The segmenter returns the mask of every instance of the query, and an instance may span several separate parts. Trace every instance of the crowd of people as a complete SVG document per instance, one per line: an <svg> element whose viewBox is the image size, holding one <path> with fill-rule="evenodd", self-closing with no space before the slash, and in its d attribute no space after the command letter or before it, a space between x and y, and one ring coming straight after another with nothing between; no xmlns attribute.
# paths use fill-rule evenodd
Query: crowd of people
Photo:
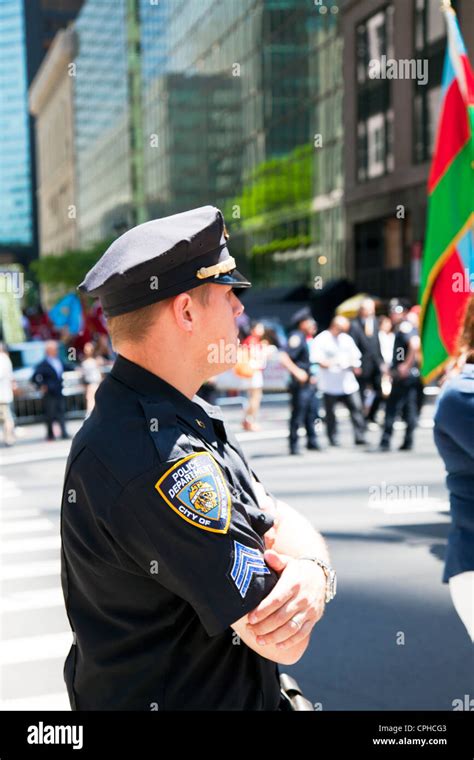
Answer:
<svg viewBox="0 0 474 760"><path fill-rule="evenodd" d="M327 438L330 446L339 446L339 437L336 409L339 404L347 408L352 423L355 445L365 445L367 428L383 426L379 447L381 451L389 451L395 421L399 416L406 424L405 436L401 450L413 449L414 433L423 400L423 389L420 372L419 308L402 299L391 299L387 314L376 315L376 304L372 298L364 298L357 315L352 321L341 315L334 316L326 330L319 331L309 307L304 307L294 314L286 342L278 346L280 363L289 371L290 414L289 423L289 451L293 456L300 452L298 432L301 427L306 431L306 445L309 450L319 450L321 446L317 432L321 402L323 407ZM242 349L246 349L245 360L238 363L235 372L245 381L240 385L248 390L248 402L244 410L243 426L245 430L256 431L260 429L258 418L263 386L263 372L269 353L275 350L275 333L269 334L261 322L255 322L241 339Z"/></svg>
<svg viewBox="0 0 474 760"><path fill-rule="evenodd" d="M341 315L334 316L327 329L320 331L308 306L294 313L286 340L260 321L248 322L241 332L239 359L234 369L240 390L247 392L247 401L244 406L242 424L244 430L254 432L260 431L259 416L264 387L264 372L269 356L276 353L279 361L289 372L289 450L292 455L300 453L299 428L306 430L306 447L310 450L322 449L319 423L323 416L329 446L340 446L336 409L340 404L348 410L352 426L355 446L366 444L366 430L381 427L380 451L389 451L395 422L400 417L405 423L405 438L400 448L405 451L413 448L415 431L423 400L423 389L420 372L419 308L402 299L391 299L387 313L376 315L376 302L366 297L361 303L356 317L351 320ZM84 390L86 416L92 411L96 391L103 377L104 369L115 357L102 316L92 312L80 335L70 335L67 326L56 331L43 311L30 324L31 339L47 338L44 359L35 369L30 380L42 393L48 440L54 439L54 422L58 423L62 438L68 437L64 419L63 372L73 367L80 369ZM11 366L6 349L3 345L0 349L0 420L3 424L5 445L14 443L14 420L11 411L15 388ZM200 394L213 404L218 400L215 377L201 389ZM454 371L461 360L456 358L448 371Z"/></svg>

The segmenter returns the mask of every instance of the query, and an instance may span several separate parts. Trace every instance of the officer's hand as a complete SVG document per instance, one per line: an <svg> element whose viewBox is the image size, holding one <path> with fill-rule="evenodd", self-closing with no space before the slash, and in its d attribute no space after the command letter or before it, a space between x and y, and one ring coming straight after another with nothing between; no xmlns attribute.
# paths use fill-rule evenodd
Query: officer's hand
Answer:
<svg viewBox="0 0 474 760"><path fill-rule="evenodd" d="M295 369L295 376L298 381L303 384L308 380L308 373L304 370L300 368L298 368L298 372L297 373Z"/></svg>
<svg viewBox="0 0 474 760"><path fill-rule="evenodd" d="M273 644L282 649L292 647L309 636L314 625L319 621L324 611L326 582L324 571L313 562L298 560L270 549L263 554L267 565L281 575L273 591L248 616L248 629L255 637L258 645Z"/></svg>

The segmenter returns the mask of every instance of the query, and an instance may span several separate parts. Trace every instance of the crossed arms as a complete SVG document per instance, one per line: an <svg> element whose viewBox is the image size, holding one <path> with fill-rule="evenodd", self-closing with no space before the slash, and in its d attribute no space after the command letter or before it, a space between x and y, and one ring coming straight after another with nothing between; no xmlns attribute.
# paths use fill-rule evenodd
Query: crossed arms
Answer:
<svg viewBox="0 0 474 760"><path fill-rule="evenodd" d="M326 581L324 571L316 563L297 559L304 556L316 556L329 564L328 551L322 536L314 530L310 523L295 510L285 503L268 496L260 483L254 482L260 508L274 515L274 525L265 535L265 562L279 574L279 580L271 592L254 610L235 622L232 627L242 640L260 655L280 664L293 664L299 660L307 648L312 630L324 612Z"/></svg>

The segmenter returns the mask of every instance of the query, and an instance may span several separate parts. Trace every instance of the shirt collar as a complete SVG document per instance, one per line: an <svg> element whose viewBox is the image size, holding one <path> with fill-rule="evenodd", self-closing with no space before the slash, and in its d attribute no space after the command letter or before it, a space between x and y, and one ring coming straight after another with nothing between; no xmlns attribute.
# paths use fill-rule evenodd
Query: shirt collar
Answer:
<svg viewBox="0 0 474 760"><path fill-rule="evenodd" d="M211 443L216 443L216 429L222 439L226 440L225 429L221 410L217 407L210 404L196 395L191 400L163 379L119 354L116 359L110 373L114 378L139 394L157 402L164 401L170 402L177 416L189 425L202 437Z"/></svg>

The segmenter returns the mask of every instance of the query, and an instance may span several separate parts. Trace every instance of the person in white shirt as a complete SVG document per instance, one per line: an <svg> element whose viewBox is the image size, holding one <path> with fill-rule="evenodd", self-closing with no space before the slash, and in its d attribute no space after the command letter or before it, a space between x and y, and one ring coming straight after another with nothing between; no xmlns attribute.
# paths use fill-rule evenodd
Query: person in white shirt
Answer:
<svg viewBox="0 0 474 760"><path fill-rule="evenodd" d="M11 409L11 405L13 401L13 392L14 384L12 363L3 343L0 343L0 422L3 426L4 443L7 447L13 445L14 439L14 423Z"/></svg>
<svg viewBox="0 0 474 760"><path fill-rule="evenodd" d="M342 402L349 411L354 431L355 443L360 445L365 443L365 422L362 411L359 390L359 385L354 373L360 372L361 362L361 353L348 333L350 326L349 320L341 316L336 316L331 322L329 328L317 335L312 344L311 360L319 364L320 370L318 378L318 385L323 394L326 413L326 423L327 433L330 444L334 446L338 446L337 425L335 410L336 403Z"/></svg>
<svg viewBox="0 0 474 760"><path fill-rule="evenodd" d="M391 319L386 314L379 317L379 332L378 332L380 347L384 362L382 366L382 379L381 384L384 404L390 394L392 385L392 378L390 374L390 368L392 364L395 336Z"/></svg>

